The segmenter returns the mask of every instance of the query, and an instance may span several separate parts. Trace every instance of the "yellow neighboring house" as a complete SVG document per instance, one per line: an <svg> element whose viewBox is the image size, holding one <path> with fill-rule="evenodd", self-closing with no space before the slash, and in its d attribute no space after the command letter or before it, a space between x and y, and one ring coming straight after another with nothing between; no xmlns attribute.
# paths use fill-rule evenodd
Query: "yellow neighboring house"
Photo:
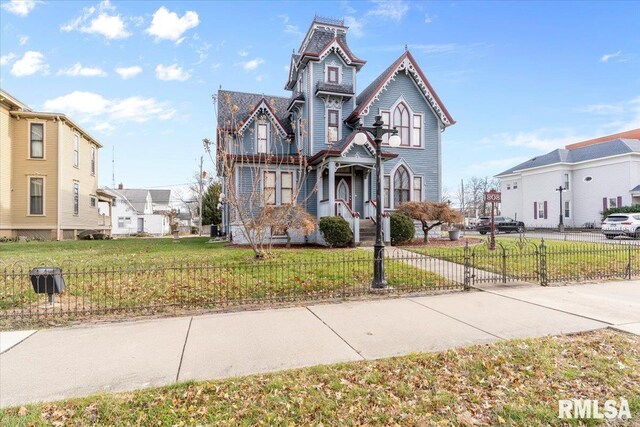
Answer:
<svg viewBox="0 0 640 427"><path fill-rule="evenodd" d="M111 207L113 196L109 193L98 189L98 152L102 145L66 115L60 113L36 112L0 88L0 237L10 238L23 237L50 240L76 239L81 232L111 235Z"/></svg>

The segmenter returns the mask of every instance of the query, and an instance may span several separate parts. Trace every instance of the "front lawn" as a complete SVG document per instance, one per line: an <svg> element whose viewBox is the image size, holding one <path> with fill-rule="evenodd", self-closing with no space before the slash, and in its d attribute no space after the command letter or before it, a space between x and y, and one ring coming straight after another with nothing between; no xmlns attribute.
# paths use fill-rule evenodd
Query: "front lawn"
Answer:
<svg viewBox="0 0 640 427"><path fill-rule="evenodd" d="M608 399L627 399L633 419L640 417L640 337L605 330L577 335L521 340L512 340L434 353L302 369L216 381L185 383L167 387L10 408L0 412L0 423L7 426L81 425L354 425L532 426L579 425L576 420L559 420L558 415L558 399L598 399L601 404ZM582 425L602 425L605 420L581 420Z"/></svg>
<svg viewBox="0 0 640 427"><path fill-rule="evenodd" d="M11 322L40 318L104 315L119 313L147 314L179 309L222 308L234 305L250 305L277 302L308 301L338 298L367 294L372 280L373 252L357 249L331 250L320 248L275 249L273 257L257 261L249 248L226 247L223 243L207 244L207 238L186 238L175 244L171 239L122 239L107 241L39 242L4 244L0 246L0 329L9 327ZM398 291L426 291L459 287L436 274L410 266L400 261L388 261L387 266L387 281ZM61 268L66 285L65 293L57 297L56 306L48 307L45 303L46 295L34 294L27 274L35 266L56 266Z"/></svg>
<svg viewBox="0 0 640 427"><path fill-rule="evenodd" d="M599 243L545 240L546 252L547 275L549 280L555 282L604 278L627 278L630 265L633 276L640 274L640 245L607 245ZM522 243L516 238L497 238L496 251L490 251L485 243L469 246L470 261L472 266L478 269L500 274L506 273L509 278L538 281L540 240L529 239ZM406 250L458 263L464 263L464 247L433 247L425 246L409 246Z"/></svg>

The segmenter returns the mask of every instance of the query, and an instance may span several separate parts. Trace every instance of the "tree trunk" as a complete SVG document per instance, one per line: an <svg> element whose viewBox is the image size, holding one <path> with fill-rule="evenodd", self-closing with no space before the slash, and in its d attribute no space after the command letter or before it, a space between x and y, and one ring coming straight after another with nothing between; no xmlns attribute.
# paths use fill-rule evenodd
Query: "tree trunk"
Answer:
<svg viewBox="0 0 640 427"><path fill-rule="evenodd" d="M423 242L428 244L428 232L435 227L444 224L441 222L437 222L430 226L425 221L421 221L424 234L424 238Z"/></svg>

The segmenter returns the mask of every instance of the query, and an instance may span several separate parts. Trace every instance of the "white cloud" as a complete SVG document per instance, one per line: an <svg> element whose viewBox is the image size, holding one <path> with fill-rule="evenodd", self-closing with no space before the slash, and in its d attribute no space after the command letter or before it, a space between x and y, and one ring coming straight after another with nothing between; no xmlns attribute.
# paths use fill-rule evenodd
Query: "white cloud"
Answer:
<svg viewBox="0 0 640 427"><path fill-rule="evenodd" d="M264 76L263 75L259 75L256 77L256 81L261 82L264 80Z"/></svg>
<svg viewBox="0 0 640 427"><path fill-rule="evenodd" d="M487 175L487 176L502 172L505 169L521 163L529 159L531 157L516 156L518 157L514 157L485 161L469 166L469 171L486 171L480 174L482 175Z"/></svg>
<svg viewBox="0 0 640 427"><path fill-rule="evenodd" d="M99 67L82 67L81 63L77 63L72 66L66 69L62 69L57 72L57 75L63 75L73 77L79 76L84 77L104 77L108 74Z"/></svg>
<svg viewBox="0 0 640 427"><path fill-rule="evenodd" d="M400 21L408 11L409 7L404 1L400 0L372 0L376 7L368 12L367 11L367 15L374 16L378 16L388 18L396 21Z"/></svg>
<svg viewBox="0 0 640 427"><path fill-rule="evenodd" d="M288 34L293 34L293 35L302 37L304 35L300 30L298 26L289 24L286 24L285 27L284 32Z"/></svg>
<svg viewBox="0 0 640 427"><path fill-rule="evenodd" d="M618 51L613 53L605 54L601 57L600 61L603 62L607 62L611 59L618 57L622 54L622 51L620 50Z"/></svg>
<svg viewBox="0 0 640 427"><path fill-rule="evenodd" d="M193 11L188 11L180 18L175 12L171 12L162 5L153 15L152 22L149 28L145 31L155 37L157 41L164 39L174 41L179 41L184 33L188 30L195 27L199 24L199 18L197 13Z"/></svg>
<svg viewBox="0 0 640 427"><path fill-rule="evenodd" d="M359 20L354 17L350 16L344 16L344 22L347 27L349 27L349 33L358 38L363 36L364 34L363 28L363 24L362 20Z"/></svg>
<svg viewBox="0 0 640 427"><path fill-rule="evenodd" d="M252 71L257 69L260 65L264 63L264 60L260 58L257 58L252 60L244 62L239 63L237 64L241 65L244 70L248 71Z"/></svg>
<svg viewBox="0 0 640 427"><path fill-rule="evenodd" d="M425 24L429 24L432 23L435 18L437 18L437 16L436 15L432 16L427 13L425 13L425 21L424 19Z"/></svg>
<svg viewBox="0 0 640 427"><path fill-rule="evenodd" d="M24 35L22 35L18 37L20 47L28 43L29 39L29 37Z"/></svg>
<svg viewBox="0 0 640 427"><path fill-rule="evenodd" d="M625 131L632 129L640 128L640 96L637 96L627 101L605 104L594 104L578 109L578 111L593 114L609 121L603 127L614 133Z"/></svg>
<svg viewBox="0 0 640 427"><path fill-rule="evenodd" d="M242 57L245 57L249 55L249 52L245 50L240 50L239 52L238 50L238 55Z"/></svg>
<svg viewBox="0 0 640 427"><path fill-rule="evenodd" d="M11 0L6 2L1 5L2 9L19 16L25 17L35 8L36 4L36 0Z"/></svg>
<svg viewBox="0 0 640 427"><path fill-rule="evenodd" d="M196 49L196 53L198 54L198 61L194 64L198 65L204 62L205 60L208 56L208 51L212 48L212 44L205 42L204 41L203 45Z"/></svg>
<svg viewBox="0 0 640 427"><path fill-rule="evenodd" d="M126 80L132 78L142 72L142 68L139 66L131 66L129 67L119 67L115 69L116 73L119 74L122 79Z"/></svg>
<svg viewBox="0 0 640 427"><path fill-rule="evenodd" d="M61 31L68 32L76 30L90 34L99 34L110 40L123 39L128 37L132 34L127 30L123 18L119 15L111 15L107 12L115 10L115 6L112 5L109 0L104 0L98 4L97 8L92 6L83 8L83 13L79 16L61 27Z"/></svg>
<svg viewBox="0 0 640 427"><path fill-rule="evenodd" d="M22 58L16 61L13 65L10 73L17 77L28 76L40 72L45 75L48 74L49 66L44 61L44 56L41 52L35 51L27 51Z"/></svg>
<svg viewBox="0 0 640 427"><path fill-rule="evenodd" d="M289 21L289 16L286 14L280 14L282 15L278 15L277 17L282 19L283 20L283 24L287 24Z"/></svg>
<svg viewBox="0 0 640 427"><path fill-rule="evenodd" d="M548 135L550 133L556 133L543 129L532 132L520 132L516 134L503 133L495 136L495 140L502 140L506 146L518 146L530 148L544 152L553 150L580 141L590 139L590 136L586 135L580 136L573 133L566 133L562 136Z"/></svg>
<svg viewBox="0 0 640 427"><path fill-rule="evenodd" d="M580 111L600 115L620 114L624 112L624 106L621 104L592 104L578 110Z"/></svg>
<svg viewBox="0 0 640 427"><path fill-rule="evenodd" d="M176 64L165 66L160 64L155 68L156 73L156 77L160 80L165 81L184 81L188 80L191 76L190 72L184 70Z"/></svg>
<svg viewBox="0 0 640 427"><path fill-rule="evenodd" d="M214 71L221 67L222 64L220 63L215 63L213 64L212 64L210 68L211 68L212 71Z"/></svg>
<svg viewBox="0 0 640 427"><path fill-rule="evenodd" d="M8 53L8 54L0 56L0 66L8 65L10 63L14 60L16 56L15 53L11 52Z"/></svg>
<svg viewBox="0 0 640 427"><path fill-rule="evenodd" d="M77 118L82 122L88 122L92 124L92 128L100 131L111 132L116 128L115 124L127 122L143 123L152 120L167 120L175 116L176 110L169 107L167 102L160 102L153 98L145 98L136 96L122 99L106 99L102 95L91 92L74 91L73 92L44 102L44 110L63 112Z"/></svg>

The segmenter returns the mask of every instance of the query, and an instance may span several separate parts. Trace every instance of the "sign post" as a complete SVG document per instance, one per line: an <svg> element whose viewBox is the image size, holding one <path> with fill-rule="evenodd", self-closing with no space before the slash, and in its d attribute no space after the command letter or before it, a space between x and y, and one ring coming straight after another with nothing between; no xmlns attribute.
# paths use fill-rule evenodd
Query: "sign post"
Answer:
<svg viewBox="0 0 640 427"><path fill-rule="evenodd" d="M491 230L489 250L495 250L495 226L494 222L495 216L495 204L501 202L501 193L496 191L492 189L488 192L484 192L485 199L485 203L491 203Z"/></svg>

